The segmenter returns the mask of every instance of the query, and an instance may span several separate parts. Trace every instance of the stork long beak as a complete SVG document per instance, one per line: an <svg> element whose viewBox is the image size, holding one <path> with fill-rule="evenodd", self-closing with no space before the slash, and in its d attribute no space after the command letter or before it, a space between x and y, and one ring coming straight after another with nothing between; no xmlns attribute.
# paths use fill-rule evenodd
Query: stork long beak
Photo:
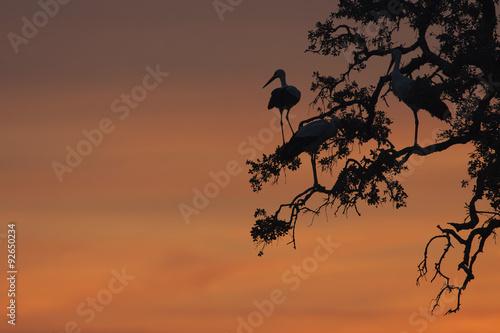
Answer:
<svg viewBox="0 0 500 333"><path fill-rule="evenodd" d="M392 57L391 60L388 70L386 74L387 75L388 75L395 62L394 59L394 57Z"/></svg>
<svg viewBox="0 0 500 333"><path fill-rule="evenodd" d="M278 77L277 76L273 76L263 87L264 88L268 85L274 80Z"/></svg>

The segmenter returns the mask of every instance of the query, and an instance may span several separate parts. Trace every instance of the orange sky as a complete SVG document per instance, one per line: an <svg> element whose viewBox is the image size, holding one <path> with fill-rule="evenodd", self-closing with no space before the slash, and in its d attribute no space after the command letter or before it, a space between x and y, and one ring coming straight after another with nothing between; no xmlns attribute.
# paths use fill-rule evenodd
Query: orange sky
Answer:
<svg viewBox="0 0 500 333"><path fill-rule="evenodd" d="M2 39L1 65L0 186L0 237L5 233L8 221L16 221L18 237L17 326L8 325L5 313L8 300L6 278L0 279L1 332L126 332L174 332L178 333L253 332L434 333L498 332L500 306L498 285L500 250L491 240L477 263L476 277L462 298L462 310L453 316L430 316L424 311L442 283L414 285L425 242L437 232L436 225L463 219L465 202L469 200L469 190L459 187L468 167L464 159L472 147L463 146L414 162L415 169L404 181L409 197L407 208L396 211L390 205L377 209L362 206L362 216L318 218L310 227L310 217L303 217L297 230L297 251L283 241L260 257L249 235L255 207L271 210L311 183L310 165L305 163L301 172L288 174L286 182L255 195L250 189L245 161L250 153L241 154L237 147L248 148L249 137L261 135L272 123L273 115L266 107L271 89L260 89L277 67L288 72L288 82L302 90L302 101L293 109L293 125L308 116L308 104L314 96L309 90L314 69L335 75L348 64L343 57L331 59L303 52L307 46L307 32L337 6L335 0L243 1L220 21L211 1L72 1L59 7L59 12L15 53L7 37ZM85 137L81 131L94 129L107 117L113 127L71 173L64 173L60 183L51 166L54 161L65 163L67 145L75 149ZM228 183L187 225L179 211L179 203L191 204L195 191L213 181L209 173L224 170L231 161L237 170ZM144 82L148 65L170 74L121 120L123 112L114 112L111 103ZM31 18L41 9L37 1L4 1L0 6L0 27L4 35L21 32L23 17ZM394 121L393 141L401 147L413 140L413 117L406 107L390 97L389 115ZM445 125L422 113L419 139L430 140L434 130ZM362 80L375 82L390 61L384 58ZM280 134L275 132L259 153L270 153L281 141ZM317 237L340 244L331 254L319 248ZM239 328L241 320L258 322L255 328ZM269 316L256 314L256 303L263 305ZM6 258L4 238L0 238L2 258ZM123 269L129 280L116 279ZM310 272L294 273L303 264ZM92 297L103 302L92 308ZM326 184L334 181L321 174ZM5 259L0 267L5 278Z"/></svg>

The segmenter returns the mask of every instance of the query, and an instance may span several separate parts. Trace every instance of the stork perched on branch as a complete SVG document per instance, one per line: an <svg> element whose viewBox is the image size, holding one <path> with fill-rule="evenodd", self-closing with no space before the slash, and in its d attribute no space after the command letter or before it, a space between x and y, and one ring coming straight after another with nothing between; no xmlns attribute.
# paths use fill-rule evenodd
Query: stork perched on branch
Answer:
<svg viewBox="0 0 500 333"><path fill-rule="evenodd" d="M423 109L427 111L433 116L446 121L452 116L446 104L440 99L440 93L436 88L430 84L429 80L422 78L418 78L414 80L401 74L400 69L400 63L402 54L399 49L394 49L392 52L392 58L387 74L390 70L393 64L395 69L391 72L392 84L392 90L395 96L397 97L407 105L413 111L415 120L415 128L414 145L417 146L417 141L419 121L417 114L418 110Z"/></svg>
<svg viewBox="0 0 500 333"><path fill-rule="evenodd" d="M285 71L281 69L278 69L267 83L262 87L264 88L271 83L275 79L279 78L282 86L273 90L269 101L268 108L269 110L275 107L279 109L280 113L280 121L282 133L283 143L284 145L285 143L283 128L283 123L282 119L283 113L286 109L286 119L288 123L293 135L294 131L289 121L288 116L290 109L294 106L300 101L301 95L300 91L296 87L287 85L285 75L286 77Z"/></svg>
<svg viewBox="0 0 500 333"><path fill-rule="evenodd" d="M290 160L304 152L310 153L313 172L314 182L314 186L318 185L316 166L316 162L315 162L318 150L323 143L336 135L340 127L340 122L338 118L334 117L328 121L323 119L311 122L300 128L284 146L282 154L283 159Z"/></svg>

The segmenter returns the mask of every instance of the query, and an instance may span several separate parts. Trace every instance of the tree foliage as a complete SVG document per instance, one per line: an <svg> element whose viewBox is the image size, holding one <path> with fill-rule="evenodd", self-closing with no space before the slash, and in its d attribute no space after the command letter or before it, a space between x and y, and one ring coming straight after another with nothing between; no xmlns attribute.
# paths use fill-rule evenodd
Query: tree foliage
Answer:
<svg viewBox="0 0 500 333"><path fill-rule="evenodd" d="M295 247L295 228L300 216L307 214L317 215L329 209L345 214L352 210L359 213L359 204L364 203L376 207L389 202L397 209L406 206L407 195L398 177L407 167L411 155L430 156L458 145L469 144L474 150L468 158L468 178L461 181L471 192L471 200L466 204L464 220L438 227L439 233L428 241L424 251L424 258L420 264L417 283L428 276L443 279L444 284L434 301L434 307L439 306L443 293L453 292L457 294L457 304L446 313L459 311L462 293L474 277L473 267L487 240L495 237L495 232L500 226L500 44L497 31L498 17L497 10L498 0L423 0L419 1L375 0L341 0L338 8L323 22L319 22L309 34L310 45L307 51L328 57L335 61L347 60L345 72L326 74L315 72L312 87L317 96L312 103L318 114L301 122L299 127L318 119L335 116L341 120L341 132L321 147L318 163L322 170L334 173L333 186L314 185L297 194L290 202L282 204L274 213L269 214L263 209L256 209L256 222L251 232L254 242L264 247L282 237L290 237ZM386 113L388 105L385 97L390 90L391 76L381 72L374 82L355 81L350 78L368 69L372 62L383 57L389 59L394 48L399 48L403 55L402 75L424 78L440 92L442 100L455 109L449 128L441 132L437 142L424 147L417 146L397 147L391 142L391 122ZM279 158L280 146L275 152L255 161L249 161L252 189L258 193L266 182L276 184L286 170L295 171L301 167L300 160L287 161ZM456 284L441 267L451 247L462 250L463 259L457 268L466 275L462 283ZM445 241L441 255L428 272L428 246L440 239ZM313 197L321 198L323 203L312 207ZM477 207L480 202L486 203L489 209L481 210Z"/></svg>

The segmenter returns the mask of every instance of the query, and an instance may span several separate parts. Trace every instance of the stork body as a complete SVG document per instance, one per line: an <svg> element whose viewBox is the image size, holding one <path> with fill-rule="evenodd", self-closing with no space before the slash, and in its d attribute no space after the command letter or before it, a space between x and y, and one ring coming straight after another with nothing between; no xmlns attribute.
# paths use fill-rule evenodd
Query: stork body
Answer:
<svg viewBox="0 0 500 333"><path fill-rule="evenodd" d="M294 132L288 117L290 109L294 106L300 101L301 95L300 91L296 87L287 85L286 80L286 75L284 71L279 68L274 74L272 78L265 84L263 88L264 88L273 81L278 78L280 79L281 83L281 87L273 90L268 105L268 109L278 108L280 112L280 121L282 133L283 143L284 145L285 143L283 127L283 112L286 111L285 116L293 135Z"/></svg>
<svg viewBox="0 0 500 333"><path fill-rule="evenodd" d="M336 135L339 129L340 125L338 118L334 117L330 120L318 120L310 123L300 128L284 146L282 155L285 160L290 160L304 152L308 152L311 157L311 161L313 170L314 184L316 187L318 184L315 159L319 148L325 142Z"/></svg>
<svg viewBox="0 0 500 333"><path fill-rule="evenodd" d="M440 98L439 91L433 86L431 86L428 80L421 78L414 80L401 74L400 69L401 54L400 50L396 49L392 53L392 57L390 68L394 63L394 68L391 73L392 85L392 90L395 96L405 103L413 112L415 120L415 128L414 145L417 145L418 128L419 122L417 112L421 109L428 111L431 115L441 120L447 120L451 117L451 113L445 103Z"/></svg>

